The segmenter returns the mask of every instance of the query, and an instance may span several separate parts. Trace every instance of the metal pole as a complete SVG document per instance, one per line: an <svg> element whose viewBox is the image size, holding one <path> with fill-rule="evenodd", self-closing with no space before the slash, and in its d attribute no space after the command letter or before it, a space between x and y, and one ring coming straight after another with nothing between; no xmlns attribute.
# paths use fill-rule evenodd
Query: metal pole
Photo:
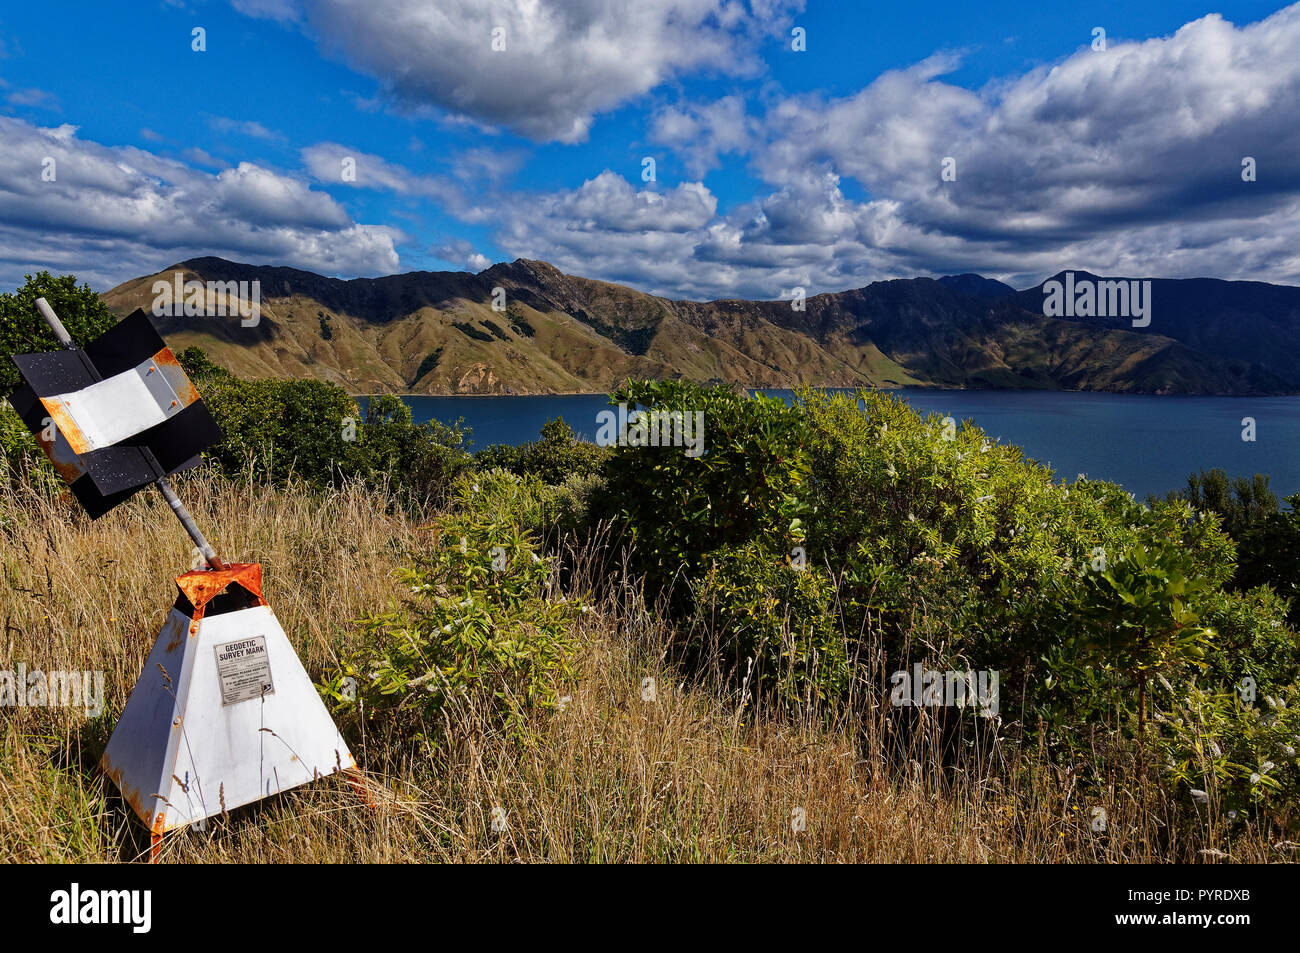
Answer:
<svg viewBox="0 0 1300 953"><path fill-rule="evenodd" d="M156 480L155 484L210 567L216 570L224 570L226 566L196 524L192 517L164 475ZM66 329L46 300L42 297L35 301L37 309L47 323L62 346L69 350L75 350L76 346Z"/></svg>
<svg viewBox="0 0 1300 953"><path fill-rule="evenodd" d="M222 571L226 567L194 521L191 515L177 495L166 478L162 477L157 480L155 484L211 568Z"/></svg>
<svg viewBox="0 0 1300 953"><path fill-rule="evenodd" d="M36 299L35 306L50 327L62 347L66 349L75 349L75 345L66 329L45 299L41 297Z"/></svg>

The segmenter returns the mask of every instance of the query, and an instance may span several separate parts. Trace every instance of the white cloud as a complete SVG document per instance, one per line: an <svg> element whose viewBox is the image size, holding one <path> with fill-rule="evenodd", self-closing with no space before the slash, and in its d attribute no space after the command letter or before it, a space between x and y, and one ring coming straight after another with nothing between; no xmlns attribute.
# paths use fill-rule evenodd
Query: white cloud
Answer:
<svg viewBox="0 0 1300 953"><path fill-rule="evenodd" d="M309 173L323 184L351 186L355 188L388 191L399 195L426 198L438 203L443 209L468 222L483 221L488 213L473 201L461 183L444 176L417 174L398 164L389 162L381 157L331 142L324 142L302 149L301 155Z"/></svg>
<svg viewBox="0 0 1300 953"><path fill-rule="evenodd" d="M445 175L423 173L330 141L302 150L303 165L317 183L393 193L394 215L416 214L424 200L467 222L486 224L506 255L547 259L568 272L619 281L672 296L777 298L798 284L815 294L894 277L976 270L1023 287L1065 267L1141 276L1207 275L1300 283L1300 11L1297 4L1259 23L1235 27L1215 14L1188 24L1171 36L1089 50L972 92L945 80L959 60L946 52L882 76L851 96L763 94L757 110L739 94L661 107L649 118L648 140L675 153L694 179L723 163L743 163L764 185L752 200L726 209L701 181L644 186L606 169L574 188L538 193L507 188L521 157L512 147L472 149L447 160ZM396 229L356 224L338 203L304 179L246 162L234 167L193 150L185 158L221 170L213 174L136 149L109 148L79 139L75 126L46 128L0 117L0 276L49 266L120 280L192 254L215 254L355 275L397 271ZM783 14L719 0L612 5L613 13L583 0L558 13L549 3L419 4L375 0L346 24L340 5L322 0L303 7L307 28L380 77L398 95L542 138L581 138L592 116L690 70L744 71L746 43ZM430 251L474 271L487 263L479 248L457 239ZM503 16L514 59L491 60L490 26ZM59 182L40 182L40 160L58 157ZM940 182L940 161L948 155L957 161L957 181ZM1241 157L1257 159L1258 182L1240 180ZM356 180L342 178L342 159L356 159ZM418 64L399 77L386 63Z"/></svg>
<svg viewBox="0 0 1300 953"><path fill-rule="evenodd" d="M299 12L294 0L232 0L232 6L239 12L254 18L267 19L283 22L293 22L299 18Z"/></svg>
<svg viewBox="0 0 1300 953"><path fill-rule="evenodd" d="M44 269L70 272L102 289L189 257L212 254L239 260L290 265L329 274L385 274L400 269L394 242L399 233L388 227L357 224L329 195L311 190L304 181L245 162L214 175L140 149L107 146L77 137L76 126L42 127L14 118L0 117L0 242L0 287L20 284L24 273ZM43 181L46 158L54 160L54 181Z"/></svg>
<svg viewBox="0 0 1300 953"><path fill-rule="evenodd" d="M740 95L730 95L706 104L688 104L683 107L674 106L661 108L653 118L650 136L652 141L669 146L686 160L687 168L691 175L699 177L718 165L723 154L744 154L754 145L756 123L746 112L744 100Z"/></svg>
<svg viewBox="0 0 1300 953"><path fill-rule="evenodd" d="M439 246L430 248L429 252L444 261L459 265L466 270L476 273L490 266L493 262L488 257L476 251L471 243L464 239L454 238Z"/></svg>
<svg viewBox="0 0 1300 953"><path fill-rule="evenodd" d="M784 33L792 10L802 8L802 0L445 0L371 0L363 5L345 0L303 0L291 9L326 50L339 55L354 68L377 78L393 99L412 107L433 107L475 124L505 127L530 138L574 143L585 140L595 115L615 108L675 78L700 71L751 76L761 68L755 50L761 38ZM271 5L287 20L289 4L257 4L263 16ZM493 50L493 30L501 30L505 50ZM235 6L248 12L252 0L240 0Z"/></svg>
<svg viewBox="0 0 1300 953"><path fill-rule="evenodd" d="M768 116L771 143L754 159L757 170L770 182L783 182L827 170L854 179L873 195L899 202L898 216L909 225L947 238L948 249L976 251L975 260L1026 277L1031 262L1100 267L1127 260L1142 273L1192 273L1217 259L1213 272L1236 271L1289 281L1300 277L1295 256L1274 248L1265 224L1295 232L1278 214L1294 208L1300 196L1300 130L1294 104L1300 100L1300 6L1290 7L1261 22L1238 28L1214 14L1188 24L1169 37L1112 45L1103 53L1086 48L1051 67L1044 67L974 94L937 78L952 65L935 59L910 70L886 74L856 95L827 103L791 99ZM1241 181L1241 160L1253 155L1262 171L1254 184ZM940 183L939 164L946 155L956 159L957 181ZM1225 254L1224 247L1245 238L1253 251L1246 260Z"/></svg>
<svg viewBox="0 0 1300 953"><path fill-rule="evenodd" d="M55 112L62 112L58 97L48 91L37 88L15 88L6 94L5 100L8 105L23 108L45 109ZM9 83L0 81L0 87L9 88Z"/></svg>
<svg viewBox="0 0 1300 953"><path fill-rule="evenodd" d="M284 137L279 133L269 129L259 122L244 120L238 120L227 117L217 116L209 118L209 125L216 131L224 135L239 135L274 142L283 141Z"/></svg>
<svg viewBox="0 0 1300 953"><path fill-rule="evenodd" d="M751 168L772 190L719 216L629 215L630 187L609 172L576 190L524 204L498 239L508 253L545 258L579 273L630 281L663 294L776 297L795 284L814 292L856 287L878 279L973 270L1025 286L1066 267L1145 276L1212 276L1300 283L1300 4L1254 24L1236 27L1214 14L1188 24L1171 36L1080 51L1059 62L973 92L942 80L959 62L949 53L885 74L854 95L830 100L813 95L785 98L752 120L734 98L664 109L655 116L651 137L673 148L697 173L711 167L722 153L745 150ZM946 156L956 159L957 181L941 182L939 164ZM1258 182L1241 181L1242 157L1257 159Z"/></svg>

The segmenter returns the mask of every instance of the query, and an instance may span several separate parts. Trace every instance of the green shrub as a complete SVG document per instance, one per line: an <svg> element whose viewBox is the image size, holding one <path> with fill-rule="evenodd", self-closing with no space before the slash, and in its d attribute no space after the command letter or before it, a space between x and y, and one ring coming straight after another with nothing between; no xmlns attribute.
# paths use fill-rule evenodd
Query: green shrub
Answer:
<svg viewBox="0 0 1300 953"><path fill-rule="evenodd" d="M369 399L364 425L360 430L360 445L368 460L370 479L384 478L411 504L425 506L441 503L456 479L472 468L472 457L463 449L464 435L458 426L449 427L435 420L415 425L409 405L394 395L377 395Z"/></svg>
<svg viewBox="0 0 1300 953"><path fill-rule="evenodd" d="M585 535L591 524L590 508L592 499L602 485L601 478L593 474L586 476L571 476L558 485L547 484L534 474L521 476L509 470L496 469L488 471L477 471L464 483L471 488L469 500L475 508L495 508L510 525L542 542L554 542L570 534Z"/></svg>
<svg viewBox="0 0 1300 953"><path fill-rule="evenodd" d="M1187 489L1170 493L1168 498L1186 500L1196 511L1218 516L1224 530L1238 544L1237 570L1230 584L1235 590L1246 591L1266 585L1291 602L1287 620L1293 628L1300 627L1300 512L1300 494L1287 498L1284 511L1269 486L1269 476L1260 473L1248 480L1241 477L1230 480L1223 470L1216 468L1189 476Z"/></svg>
<svg viewBox="0 0 1300 953"><path fill-rule="evenodd" d="M455 478L469 469L473 460L462 448L464 433L435 421L415 425L409 407L395 395L377 395L369 399L364 418L355 400L339 387L317 380L242 380L211 362L199 348L187 348L179 357L223 431L224 439L205 454L228 476L239 477L249 471L282 483L291 473L320 488L359 478L372 485L387 483L410 505L423 506L441 502Z"/></svg>
<svg viewBox="0 0 1300 953"><path fill-rule="evenodd" d="M7 401L0 401L0 465L9 480L16 483L32 481L61 482L48 458L40 448L36 440L17 413Z"/></svg>
<svg viewBox="0 0 1300 953"><path fill-rule="evenodd" d="M1185 500L1195 511L1216 514L1220 518L1222 527L1234 540L1240 542L1254 525L1267 516L1279 512L1278 499L1269 487L1269 476L1257 473L1251 480L1240 476L1230 480L1225 471L1218 467L1195 474L1189 475L1186 489L1169 493L1168 500Z"/></svg>
<svg viewBox="0 0 1300 953"><path fill-rule="evenodd" d="M1251 815L1258 821L1260 811L1269 812L1272 820L1284 829L1293 828L1300 817L1300 761L1296 761L1300 743L1300 682L1246 702L1239 693L1208 690L1193 685L1175 694L1165 711L1157 714L1167 774L1172 784L1205 809Z"/></svg>
<svg viewBox="0 0 1300 953"><path fill-rule="evenodd" d="M118 319L87 284L78 287L73 275L53 276L44 270L34 276L28 275L23 287L10 294L0 294L0 396L7 395L20 381L17 369L9 359L10 355L58 350L60 345L35 307L36 298L45 297L75 342L81 347L114 325Z"/></svg>
<svg viewBox="0 0 1300 953"><path fill-rule="evenodd" d="M243 380L232 377L200 378L195 383L222 430L225 438L206 452L227 475L239 476L252 464L255 472L282 483L293 473L317 487L329 486L350 475L367 471L369 460L358 439L346 439L359 433L360 412L354 400L338 387L316 380Z"/></svg>
<svg viewBox="0 0 1300 953"><path fill-rule="evenodd" d="M1192 666L1203 666L1209 642L1217 633L1202 624L1200 608L1213 583L1197 571L1192 553L1178 541L1153 538L1132 544L1112 555L1104 569L1088 574L1073 609L1084 624L1084 633L1069 646L1074 657L1104 671L1115 670L1136 686L1138 731L1144 726L1147 712L1147 685L1152 678Z"/></svg>
<svg viewBox="0 0 1300 953"><path fill-rule="evenodd" d="M571 678L570 659L577 646L573 631L585 606L559 597L552 584L552 561L540 555L529 526L537 521L542 485L499 473L488 479L464 476L455 484L451 514L437 520L435 541L429 553L420 554L402 576L414 598L362 621L362 647L323 689L341 709L436 741L441 714L452 716L459 705L493 711L501 726L518 739L524 739L531 714L556 706L560 688Z"/></svg>
<svg viewBox="0 0 1300 953"><path fill-rule="evenodd" d="M616 446L607 463L602 505L631 544L634 567L644 573L652 590L674 588L679 599L685 591L673 581L697 578L712 553L725 547L741 548L754 541L784 539L799 516L808 467L806 446L809 434L803 414L779 400L758 395L751 398L721 385L709 388L685 381L636 381L610 395L610 405L626 404L629 410L703 412L703 453L689 457L683 447Z"/></svg>
<svg viewBox="0 0 1300 953"><path fill-rule="evenodd" d="M600 472L609 454L608 449L580 440L562 418L558 417L547 421L541 429L539 440L518 446L499 444L490 445L474 454L475 465L481 470L506 469L521 476L535 475L548 484L559 485L571 477L587 477Z"/></svg>
<svg viewBox="0 0 1300 953"><path fill-rule="evenodd" d="M114 325L118 319L87 284L78 286L74 275L54 276L44 270L35 275L28 275L24 285L13 293L0 294L0 457L6 478L12 481L61 482L47 458L16 413L4 398L21 381L11 355L59 350L60 345L35 307L36 298L45 297L75 342L82 346Z"/></svg>
<svg viewBox="0 0 1300 953"><path fill-rule="evenodd" d="M771 689L778 697L803 705L840 701L847 690L850 677L848 657L835 606L834 585L823 569L810 566L798 568L787 558L752 543L740 548L724 548L712 554L710 565L699 584L695 599L697 624L714 634L726 659L758 689Z"/></svg>
<svg viewBox="0 0 1300 953"><path fill-rule="evenodd" d="M1246 678L1250 678L1260 694L1277 693L1300 678L1300 638L1285 620L1286 602L1266 586L1247 592L1212 592L1203 601L1202 615L1205 623L1216 632L1204 660L1202 682L1208 685L1223 686L1240 686Z"/></svg>
<svg viewBox="0 0 1300 953"><path fill-rule="evenodd" d="M813 425L811 495L808 507L808 558L840 569L847 630L857 631L870 614L879 619L891 665L905 663L915 651L943 650L984 668L1001 670L1006 708L1022 702L1079 705L1081 649L1116 620L1099 617L1125 603L1120 593L1093 591L1103 577L1095 567L1124 565L1125 554L1146 547L1157 561L1176 562L1192 591L1177 612L1197 614L1204 599L1232 575L1233 547L1213 519L1199 520L1182 502L1143 507L1112 484L1083 480L1067 486L1055 482L1051 471L1025 458L1017 448L993 444L979 428L919 416L894 396L871 393L853 397L812 392L799 395ZM1107 656L1113 666L1127 664L1117 656Z"/></svg>
<svg viewBox="0 0 1300 953"><path fill-rule="evenodd" d="M1240 540L1238 571L1233 583L1242 589L1252 589L1266 584L1289 602L1288 620L1292 627L1300 627L1300 493L1285 499L1289 509L1266 514L1254 522Z"/></svg>
<svg viewBox="0 0 1300 953"><path fill-rule="evenodd" d="M796 549L817 575L799 576L803 587L825 578L839 631L869 638L889 671L918 661L999 671L1003 710L1022 712L1068 746L1080 744L1090 726L1102 722L1121 732L1137 732L1146 715L1151 678L1217 677L1269 669L1275 679L1289 677L1295 664L1294 635L1280 623L1283 601L1265 592L1244 598L1225 591L1235 569L1235 548L1214 513L1195 513L1181 498L1144 507L1114 484L1082 479L1066 486L1015 447L995 444L975 426L919 415L892 394L800 392L794 405L681 382L633 383L610 398L654 409L705 410L706 453L693 458L674 448L619 447L611 454L599 500L636 546L635 556L653 594L684 579L712 614L715 635L742 657L767 644L825 656L825 644L784 642L777 636L787 617L814 633L827 631L805 592L782 582L787 555ZM843 678L833 665L817 669L829 681L808 687L812 665L785 665L803 688L780 684L782 693L831 698ZM679 619L699 618L678 588L668 607ZM860 658L862 646L850 643L841 657Z"/></svg>

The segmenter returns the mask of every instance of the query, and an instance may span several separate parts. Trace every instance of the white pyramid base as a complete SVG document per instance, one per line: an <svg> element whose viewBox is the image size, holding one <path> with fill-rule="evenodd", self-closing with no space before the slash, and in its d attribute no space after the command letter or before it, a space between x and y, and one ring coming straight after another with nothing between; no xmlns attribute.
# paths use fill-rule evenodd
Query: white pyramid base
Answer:
<svg viewBox="0 0 1300 953"><path fill-rule="evenodd" d="M342 770L356 770L354 759L271 609L263 605L215 615L202 615L197 624L179 608L172 609L110 739L100 764L154 835L207 818ZM246 699L224 704L216 647L262 637L273 690L263 693L257 684L237 686L241 666L224 663L227 696ZM242 666L246 682L250 667Z"/></svg>

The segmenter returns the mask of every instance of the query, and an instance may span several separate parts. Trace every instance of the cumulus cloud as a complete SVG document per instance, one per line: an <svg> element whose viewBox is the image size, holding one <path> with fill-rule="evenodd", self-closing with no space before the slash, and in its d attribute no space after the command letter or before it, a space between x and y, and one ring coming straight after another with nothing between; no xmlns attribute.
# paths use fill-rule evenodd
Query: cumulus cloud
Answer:
<svg viewBox="0 0 1300 953"><path fill-rule="evenodd" d="M747 115L743 98L738 95L729 95L709 103L662 107L653 118L650 135L652 141L668 146L683 157L691 175L699 177L718 165L723 154L744 154L754 145L756 121Z"/></svg>
<svg viewBox="0 0 1300 953"><path fill-rule="evenodd" d="M509 187L523 156L512 147L473 148L447 160L445 174L426 174L333 141L302 150L307 179L244 162L234 167L197 150L185 156L213 173L135 149L109 148L79 139L73 126L46 128L0 117L0 258L7 278L33 267L55 267L120 280L195 253L282 262L329 273L369 274L398 271L394 229L356 224L336 201L312 184L387 192L400 197L398 216L426 201L463 221L485 225L507 257L543 258L569 272L620 281L669 296L779 298L798 285L815 294L886 278L976 270L1022 287L1066 267L1137 276L1207 275L1300 283L1300 10L1300 4L1240 28L1211 14L1169 36L1090 49L973 91L948 81L959 57L945 52L883 75L851 95L741 96L660 106L648 119L647 140L674 152L694 181L645 185L606 170L573 187L547 193ZM593 116L692 69L744 70L746 45L787 7L714 0L667 0L659 4L532 3L432 4L379 0L350 12L327 0L294 5L256 3L263 15L295 20L381 79L390 94L544 139L580 140ZM720 164L743 165L760 186L751 200L724 208L702 179ZM429 250L453 264L478 270L487 263L479 247L451 238ZM504 24L508 53L491 53L490 30ZM58 182L40 181L43 156L58 158ZM1257 163L1257 181L1243 182L1240 162L1249 155ZM940 180L943 158L956 160L956 181ZM354 159L355 177L343 177L344 159Z"/></svg>
<svg viewBox="0 0 1300 953"><path fill-rule="evenodd" d="M429 252L444 261L459 265L464 269L476 273L483 270L493 264L489 258L475 250L473 245L465 239L454 238L444 243L430 248Z"/></svg>
<svg viewBox="0 0 1300 953"><path fill-rule="evenodd" d="M564 262L578 272L628 280L663 294L776 297L797 284L813 292L858 286L877 279L970 270L1026 286L1064 267L1147 276L1207 275L1300 283L1300 10L1297 4L1255 24L1237 27L1215 14L1187 24L1171 36L1081 50L1057 63L971 91L943 80L959 61L951 54L939 54L909 68L886 73L855 94L835 100L808 94L779 100L753 121L733 99L672 107L656 114L651 137L673 148L699 174L729 151L741 151L769 191L707 220L651 214L627 217L629 187L617 188L606 173L575 191L544 199L501 232L507 251ZM1258 164L1257 182L1242 181L1242 160L1249 155ZM957 181L941 182L941 162L955 159Z"/></svg>
<svg viewBox="0 0 1300 953"><path fill-rule="evenodd" d="M71 272L101 289L191 256L214 254L238 260L286 264L329 274L388 274L399 269L394 229L355 223L333 199L298 179L245 162L214 175L140 149L107 146L78 137L76 126L42 127L0 115L0 233L0 283L20 285L24 273L44 269Z"/></svg>
<svg viewBox="0 0 1300 953"><path fill-rule="evenodd" d="M628 282L653 291L680 291L704 286L693 279L694 248L711 228L717 212L717 199L702 183L683 183L670 190L638 189L608 169L575 189L539 195L515 195L501 217L502 224L495 239L514 256L544 259L571 273Z"/></svg>
<svg viewBox="0 0 1300 953"><path fill-rule="evenodd" d="M391 192L399 195L431 199L445 210L468 222L483 221L490 213L474 201L460 182L445 176L417 174L398 164L390 162L379 156L331 142L324 142L302 149L301 155L308 171L321 184L344 185L356 188Z"/></svg>
<svg viewBox="0 0 1300 953"><path fill-rule="evenodd" d="M505 127L529 138L573 143L585 140L595 115L615 108L675 78L698 71L751 76L761 68L755 52L761 38L786 32L792 11L802 8L802 0L447 0L375 0L361 5L347 0L304 0L296 5L239 0L236 8L281 20L300 19L325 49L379 80L390 97L411 107L432 107L474 124Z"/></svg>

